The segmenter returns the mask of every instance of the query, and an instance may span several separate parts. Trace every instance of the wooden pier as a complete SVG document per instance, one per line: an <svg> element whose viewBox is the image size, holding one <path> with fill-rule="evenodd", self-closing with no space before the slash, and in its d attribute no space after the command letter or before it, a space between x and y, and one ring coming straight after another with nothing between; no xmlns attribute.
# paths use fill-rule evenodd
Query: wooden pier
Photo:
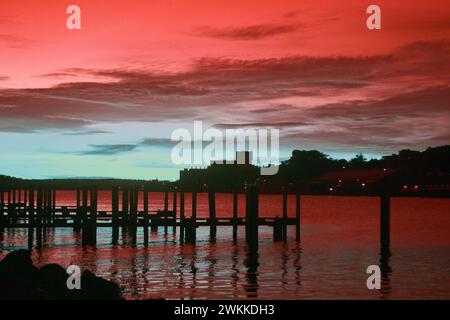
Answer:
<svg viewBox="0 0 450 320"><path fill-rule="evenodd" d="M28 228L28 247L41 247L47 228L73 228L75 232L80 232L83 246L95 246L97 242L97 228L111 228L111 244L117 244L120 230L131 238L131 245L142 245L137 243L137 228L143 228L143 246L149 246L149 229L155 233L161 226L166 234L170 227L175 234L178 226L180 243L196 244L198 227L210 227L210 242L216 241L217 229L223 226L232 226L233 241L237 242L238 227L245 227L245 239L250 248L257 249L259 236L258 232L259 226L268 226L273 228L273 241L288 241L288 226L295 227L295 240L300 241L301 223L301 195L284 192L282 196L282 216L259 217L259 192L249 187L245 195L245 217L238 217L238 193L232 193L232 212L229 217L216 217L216 194L212 189L208 193L209 214L207 218L197 217L197 191L164 190L164 209L150 212L151 194L146 187L118 187L111 188L111 211L98 210L98 190L94 188L83 188L76 190L76 199L73 206L56 206L56 190L51 188L36 188L0 190L0 233L7 228ZM380 198L380 244L382 248L388 248L390 235L390 197L383 194ZM288 196L295 196L295 217L288 217ZM185 216L185 202L187 196L191 197L191 217ZM142 194L142 210L138 210L139 198ZM172 207L169 209L169 199L172 195Z"/></svg>

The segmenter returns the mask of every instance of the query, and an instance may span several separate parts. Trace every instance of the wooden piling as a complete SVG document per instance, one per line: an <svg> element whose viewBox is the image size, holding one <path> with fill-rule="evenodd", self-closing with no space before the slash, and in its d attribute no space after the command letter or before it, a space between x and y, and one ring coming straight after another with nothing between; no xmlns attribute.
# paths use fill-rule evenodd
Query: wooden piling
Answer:
<svg viewBox="0 0 450 320"><path fill-rule="evenodd" d="M163 213L164 221L164 233L167 234L168 232L168 214L167 216L168 210L168 203L169 195L168 191L165 191L164 198L164 209Z"/></svg>
<svg viewBox="0 0 450 320"><path fill-rule="evenodd" d="M6 220L8 224L14 223L13 222L13 217L15 209L14 206L15 206L14 203L9 203L7 207L7 211Z"/></svg>
<svg viewBox="0 0 450 320"><path fill-rule="evenodd" d="M301 199L299 194L297 192L296 197L296 241L300 241L300 229L301 215L300 217L301 211Z"/></svg>
<svg viewBox="0 0 450 320"><path fill-rule="evenodd" d="M45 188L43 190L43 200L42 198L43 204L43 214L42 221L43 231L45 234L46 230L46 227L48 223L47 218L48 220L48 190L49 189Z"/></svg>
<svg viewBox="0 0 450 320"><path fill-rule="evenodd" d="M82 219L81 223L82 227L81 232L82 230L82 246L86 246L87 245L89 241L88 237L89 233L88 209L88 190L85 188L83 188L82 193L82 200L81 215Z"/></svg>
<svg viewBox="0 0 450 320"><path fill-rule="evenodd" d="M184 228L185 210L185 194L186 193L182 192L180 194L180 242L184 242L184 236L185 232Z"/></svg>
<svg viewBox="0 0 450 320"><path fill-rule="evenodd" d="M27 210L28 200L28 196L29 190L25 189L24 190L24 200L23 202L24 206L24 210L26 216Z"/></svg>
<svg viewBox="0 0 450 320"><path fill-rule="evenodd" d="M36 220L35 224L36 228L36 247L41 249L42 245L42 227L43 221L42 223L43 215L43 189L39 188L37 192L37 201L36 208L37 206L36 215Z"/></svg>
<svg viewBox="0 0 450 320"><path fill-rule="evenodd" d="M389 248L390 244L390 197L386 194L382 194L380 198L380 240L381 248L384 249Z"/></svg>
<svg viewBox="0 0 450 320"><path fill-rule="evenodd" d="M44 189L44 234L46 229L46 228L50 223L49 219L50 207L49 202L50 204L50 193L48 187Z"/></svg>
<svg viewBox="0 0 450 320"><path fill-rule="evenodd" d="M165 191L164 196L164 211L168 211L168 200L169 196L168 191Z"/></svg>
<svg viewBox="0 0 450 320"><path fill-rule="evenodd" d="M250 188L246 194L246 240L250 250L257 250L258 246L258 219L259 201L258 193L255 188Z"/></svg>
<svg viewBox="0 0 450 320"><path fill-rule="evenodd" d="M1 194L0 201L0 232L3 232L4 230L4 224L5 226L4 217L5 203L4 192L2 189L0 193Z"/></svg>
<svg viewBox="0 0 450 320"><path fill-rule="evenodd" d="M283 239L283 219L277 216L274 220L273 231L273 241L282 241Z"/></svg>
<svg viewBox="0 0 450 320"><path fill-rule="evenodd" d="M134 209L134 198L135 194L134 192L134 188L131 188L129 191L129 214L127 218L128 231L128 235L131 236L133 232L133 223L132 221L134 217L133 213Z"/></svg>
<svg viewBox="0 0 450 320"><path fill-rule="evenodd" d="M189 219L185 219L185 238L186 242L193 244L195 244L196 240L196 232L197 224L196 220L197 212L197 194L194 190L192 193L192 211L191 218Z"/></svg>
<svg viewBox="0 0 450 320"><path fill-rule="evenodd" d="M177 211L177 192L174 188L173 195L173 220L172 218L173 231L174 235L176 233L176 229Z"/></svg>
<svg viewBox="0 0 450 320"><path fill-rule="evenodd" d="M153 218L152 216L150 224L151 228L151 232L157 232L158 230L159 225L160 227L160 217L157 215L153 215Z"/></svg>
<svg viewBox="0 0 450 320"><path fill-rule="evenodd" d="M237 241L238 222L238 194L239 193L235 192L233 194L233 242L236 243Z"/></svg>
<svg viewBox="0 0 450 320"><path fill-rule="evenodd" d="M287 236L288 214L288 196L286 192L283 192L283 240L285 241L287 240Z"/></svg>
<svg viewBox="0 0 450 320"><path fill-rule="evenodd" d="M56 194L56 189L53 189L52 200L52 220L54 224L56 220L56 198L57 192Z"/></svg>
<svg viewBox="0 0 450 320"><path fill-rule="evenodd" d="M196 242L196 222L193 217L184 219L185 238L185 242L191 244L195 244Z"/></svg>
<svg viewBox="0 0 450 320"><path fill-rule="evenodd" d="M122 214L121 218L122 232L126 232L128 220L129 200L129 192L128 188L124 187L122 190Z"/></svg>
<svg viewBox="0 0 450 320"><path fill-rule="evenodd" d="M29 195L28 200L29 202L27 207L28 215L28 247L31 248L33 247L34 230L35 226L35 217L34 196L34 191L35 190L32 189L28 190Z"/></svg>
<svg viewBox="0 0 450 320"><path fill-rule="evenodd" d="M8 210L9 208L8 216L9 214L9 221L14 224L18 223L17 222L17 210L16 193L16 189L14 189L13 192L13 199L12 203L9 207Z"/></svg>
<svg viewBox="0 0 450 320"><path fill-rule="evenodd" d="M216 211L215 194L213 191L209 191L208 193L209 213L210 233L210 241L215 243L216 239L217 230Z"/></svg>
<svg viewBox="0 0 450 320"><path fill-rule="evenodd" d="M89 228L89 244L93 246L95 246L97 242L97 224L98 202L98 192L97 188L95 188L91 190L90 197L90 207Z"/></svg>
<svg viewBox="0 0 450 320"><path fill-rule="evenodd" d="M77 196L76 207L76 211L73 223L73 227L74 231L78 232L81 230L82 224L81 226L82 221L82 217L81 198L81 190L79 189L77 189Z"/></svg>
<svg viewBox="0 0 450 320"><path fill-rule="evenodd" d="M148 247L149 239L149 235L148 231L149 227L149 202L148 197L149 193L147 188L148 187L144 186L143 193L143 227L144 241L144 245Z"/></svg>
<svg viewBox="0 0 450 320"><path fill-rule="evenodd" d="M119 233L119 194L118 187L113 187L112 190L111 198L112 202L111 206L112 210L112 242L113 244L117 244Z"/></svg>
<svg viewBox="0 0 450 320"><path fill-rule="evenodd" d="M131 237L131 241L132 245L136 245L137 237L137 231L138 209L138 190L137 188L133 188L130 192L130 209L129 230L129 234Z"/></svg>

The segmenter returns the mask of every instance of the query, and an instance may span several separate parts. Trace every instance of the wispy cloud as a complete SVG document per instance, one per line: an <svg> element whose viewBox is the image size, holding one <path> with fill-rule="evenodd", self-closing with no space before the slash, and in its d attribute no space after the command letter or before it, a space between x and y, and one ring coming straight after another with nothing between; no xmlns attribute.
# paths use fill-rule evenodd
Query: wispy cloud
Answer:
<svg viewBox="0 0 450 320"><path fill-rule="evenodd" d="M21 36L13 34L0 34L0 44L9 48L16 49L25 49L36 44L37 42L31 39Z"/></svg>
<svg viewBox="0 0 450 320"><path fill-rule="evenodd" d="M90 135L103 134L107 134L111 133L110 131L102 130L75 130L77 131L66 132L62 134L66 135L77 136Z"/></svg>
<svg viewBox="0 0 450 320"><path fill-rule="evenodd" d="M214 127L221 129L247 128L263 128L267 127L276 128L287 128L305 126L309 125L309 123L299 120L297 121L276 121L258 122L236 123L223 123L215 124Z"/></svg>
<svg viewBox="0 0 450 320"><path fill-rule="evenodd" d="M292 33L297 31L301 26L300 24L277 24L258 24L241 27L236 27L220 28L208 26L200 26L194 30L194 34L202 36L232 40L258 40L279 35Z"/></svg>
<svg viewBox="0 0 450 320"><path fill-rule="evenodd" d="M93 148L93 150L82 152L83 155L112 155L131 151L135 149L137 145L125 144L113 144L109 145L91 145L91 148Z"/></svg>

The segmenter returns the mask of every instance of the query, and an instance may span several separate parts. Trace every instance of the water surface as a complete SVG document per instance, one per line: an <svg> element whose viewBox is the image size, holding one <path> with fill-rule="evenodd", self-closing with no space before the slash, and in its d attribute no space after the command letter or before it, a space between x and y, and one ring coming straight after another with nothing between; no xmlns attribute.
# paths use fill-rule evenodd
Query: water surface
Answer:
<svg viewBox="0 0 450 320"><path fill-rule="evenodd" d="M117 282L128 299L160 298L179 299L352 299L410 299L425 298L450 299L450 199L392 199L391 214L391 258L383 256L382 263L384 274L382 290L369 291L366 287L366 269L368 265L380 264L379 233L379 199L370 197L304 196L301 203L302 215L301 241L296 243L294 227L289 227L289 238L287 242L272 242L272 228L260 227L259 249L257 254L247 252L244 231L241 227L237 243L233 244L231 227L218 227L217 243L209 242L209 229L205 227L198 228L197 245L180 245L178 239L179 229L175 235L170 227L167 235L161 227L157 233L150 233L150 244L148 248L143 247L143 230L139 228L136 248L130 245L125 233L117 246L111 246L111 229L99 227L97 248L80 248L81 237L70 228L49 229L43 248L33 250L33 259L38 266L55 262L65 266L75 264L92 271L98 275ZM27 229L8 229L0 237L0 258L10 251L27 246ZM282 215L281 196L261 196L261 216ZM232 196L222 194L217 197L217 212L219 217L230 216L232 211ZM58 192L58 205L74 205L75 192ZM198 217L208 216L207 194L198 194ZM163 194L152 194L150 196L150 209L155 210L164 206ZM99 196L99 210L110 210L110 193L102 192ZM295 197L288 197L289 216L295 216ZM243 217L245 208L244 197L240 196L239 215ZM186 199L187 216L189 216L190 200Z"/></svg>

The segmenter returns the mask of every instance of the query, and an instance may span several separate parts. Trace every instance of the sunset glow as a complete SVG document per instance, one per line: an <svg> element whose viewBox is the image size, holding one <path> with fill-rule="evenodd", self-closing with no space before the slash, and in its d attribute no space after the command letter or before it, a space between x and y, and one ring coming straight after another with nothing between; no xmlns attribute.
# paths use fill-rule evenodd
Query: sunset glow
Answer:
<svg viewBox="0 0 450 320"><path fill-rule="evenodd" d="M336 157L348 158L361 152L370 157L377 157L406 148L421 149L448 143L450 139L449 77L450 39L450 6L448 1L376 1L382 11L382 29L370 31L366 26L366 7L373 2L356 0L348 1L203 1L197 0L175 1L122 1L76 0L82 12L82 30L68 30L66 9L73 1L47 0L28 0L26 7L22 1L0 1L0 149L9 151L0 156L1 173L28 178L57 177L115 177L176 179L180 168L170 162L170 132L179 127L191 127L194 120L201 120L211 126L222 128L231 125L281 128L281 157L288 157L293 149L317 149Z"/></svg>

